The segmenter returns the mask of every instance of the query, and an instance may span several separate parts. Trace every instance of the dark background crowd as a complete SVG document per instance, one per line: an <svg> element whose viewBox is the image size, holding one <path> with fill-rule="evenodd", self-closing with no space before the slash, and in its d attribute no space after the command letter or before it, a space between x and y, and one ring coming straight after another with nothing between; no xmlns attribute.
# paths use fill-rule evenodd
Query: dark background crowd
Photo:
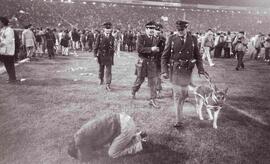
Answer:
<svg viewBox="0 0 270 164"><path fill-rule="evenodd" d="M88 1L84 3L81 1L73 1L76 3L63 3L58 0L51 1L33 0L6 0L1 2L0 11L0 15L4 15L13 18L16 27L22 27L30 23L37 27L51 27L64 28L73 25L79 28L98 28L104 22L109 21L114 22L115 26L123 30L133 30L131 29L141 30L147 21L152 20L163 22L165 29L169 31L174 30L174 26L175 20L183 18L192 22L191 27L192 30L197 32L204 31L208 28L215 29L221 31L237 31L240 29L245 31L249 34L253 35L260 32L264 33L268 33L267 28L270 21L270 13L264 10L259 9L257 10L237 10L215 9L205 9L188 6L179 8L175 7L156 6L136 5L129 4L109 3L92 2ZM196 3L196 0L186 2L190 3Z"/></svg>

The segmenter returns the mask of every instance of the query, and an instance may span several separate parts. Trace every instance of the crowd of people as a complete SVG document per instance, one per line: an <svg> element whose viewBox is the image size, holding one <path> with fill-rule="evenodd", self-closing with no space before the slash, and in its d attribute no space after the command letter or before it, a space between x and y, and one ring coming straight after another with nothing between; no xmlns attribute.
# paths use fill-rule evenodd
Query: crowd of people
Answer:
<svg viewBox="0 0 270 164"><path fill-rule="evenodd" d="M114 22L116 26L122 30L142 30L145 23L149 20L156 20L164 23L164 28L168 31L174 30L174 20L179 19L179 18L189 20L195 23L191 26L192 32L201 32L208 28L214 29L218 31L237 31L240 29L247 32L248 36L256 34L260 32L264 33L268 33L267 28L270 17L269 14L259 10L248 11L215 9L189 8L184 8L152 6L144 6L128 4L106 3L93 3L87 2L87 4L77 1L74 3L67 3L44 1L39 1L23 0L19 1L13 0L6 0L0 7L0 15L4 15L17 20L16 25L21 28L30 23L37 27L51 27L64 28L73 25L79 28L87 28L92 29L99 28L102 23L108 21ZM163 21L166 16L168 20ZM110 14L110 18L106 16Z"/></svg>

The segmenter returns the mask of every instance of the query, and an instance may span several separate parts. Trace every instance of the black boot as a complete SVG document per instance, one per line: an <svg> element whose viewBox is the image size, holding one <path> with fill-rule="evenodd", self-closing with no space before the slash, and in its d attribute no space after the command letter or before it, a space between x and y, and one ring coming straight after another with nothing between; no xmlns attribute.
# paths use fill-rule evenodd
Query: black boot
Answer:
<svg viewBox="0 0 270 164"><path fill-rule="evenodd" d="M132 99L136 99L136 92L134 91L132 91Z"/></svg>
<svg viewBox="0 0 270 164"><path fill-rule="evenodd" d="M160 107L155 101L156 100L152 99L149 101L149 105L157 109L161 108Z"/></svg>
<svg viewBox="0 0 270 164"><path fill-rule="evenodd" d="M182 122L178 122L173 125L175 128L183 128L183 123Z"/></svg>
<svg viewBox="0 0 270 164"><path fill-rule="evenodd" d="M110 84L107 84L106 86L106 90L110 92L111 90Z"/></svg>
<svg viewBox="0 0 270 164"><path fill-rule="evenodd" d="M100 79L100 85L103 85L104 83L103 79Z"/></svg>

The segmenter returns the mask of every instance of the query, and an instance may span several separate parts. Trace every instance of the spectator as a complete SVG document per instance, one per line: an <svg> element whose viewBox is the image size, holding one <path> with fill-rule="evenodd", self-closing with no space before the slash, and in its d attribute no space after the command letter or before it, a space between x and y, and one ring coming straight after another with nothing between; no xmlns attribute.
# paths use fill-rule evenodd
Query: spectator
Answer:
<svg viewBox="0 0 270 164"><path fill-rule="evenodd" d="M202 40L202 45L201 43L203 50L204 50L202 59L208 58L207 59L208 61L210 66L214 66L215 65L212 60L211 57L210 53L213 48L214 44L213 35L213 33L211 29L209 29L205 35Z"/></svg>
<svg viewBox="0 0 270 164"><path fill-rule="evenodd" d="M68 32L66 29L64 32L60 43L62 47L62 55L67 56L69 55L69 42L70 38L68 34Z"/></svg>
<svg viewBox="0 0 270 164"><path fill-rule="evenodd" d="M6 69L7 73L9 77L8 81L9 83L13 83L17 82L16 78L14 61L15 47L15 41L14 30L10 27L8 26L9 22L9 20L8 19L4 17L0 17L0 60L3 62Z"/></svg>
<svg viewBox="0 0 270 164"><path fill-rule="evenodd" d="M234 45L238 63L237 64L236 70L239 71L240 67L241 68L245 69L244 68L243 58L247 49L247 45L248 43L246 38L245 35L244 31L240 31L238 34L238 35L233 42Z"/></svg>
<svg viewBox="0 0 270 164"><path fill-rule="evenodd" d="M112 113L92 120L85 124L76 132L69 145L68 150L68 154L73 157L82 161L85 162L92 158L96 156L100 150L104 149L106 145L111 144L108 151L108 155L113 158L117 158L125 155L132 154L139 152L143 149L142 144L143 138L146 137L146 133L138 132L136 126L132 118L125 114Z"/></svg>
<svg viewBox="0 0 270 164"><path fill-rule="evenodd" d="M270 65L270 34L268 34L266 38L264 43L265 51L265 61L269 63Z"/></svg>
<svg viewBox="0 0 270 164"><path fill-rule="evenodd" d="M47 47L49 59L51 59L55 57L55 53L54 51L56 40L55 36L53 32L50 28L47 28L47 31L45 35L47 43Z"/></svg>
<svg viewBox="0 0 270 164"><path fill-rule="evenodd" d="M33 32L30 29L32 25L30 24L26 26L25 25L25 29L22 33L22 44L26 50L27 54L27 57L31 59L29 60L32 60L34 56L34 52L36 45L36 39Z"/></svg>

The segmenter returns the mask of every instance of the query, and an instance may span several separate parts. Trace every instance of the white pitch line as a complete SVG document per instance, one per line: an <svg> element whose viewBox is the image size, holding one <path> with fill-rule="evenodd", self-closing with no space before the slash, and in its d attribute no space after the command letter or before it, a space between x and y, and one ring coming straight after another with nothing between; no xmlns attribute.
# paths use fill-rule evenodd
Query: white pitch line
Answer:
<svg viewBox="0 0 270 164"><path fill-rule="evenodd" d="M250 118L263 125L268 126L270 125L266 122L262 120L262 118L255 116L254 116L247 112L231 105L229 104L225 104L228 106L232 109L240 113L241 114L242 114Z"/></svg>
<svg viewBox="0 0 270 164"><path fill-rule="evenodd" d="M29 61L31 59L28 58L26 58L22 60L17 63L15 63L15 66L17 66L21 64ZM2 74L6 72L6 70L4 66L3 66L1 67L0 68L0 74Z"/></svg>

